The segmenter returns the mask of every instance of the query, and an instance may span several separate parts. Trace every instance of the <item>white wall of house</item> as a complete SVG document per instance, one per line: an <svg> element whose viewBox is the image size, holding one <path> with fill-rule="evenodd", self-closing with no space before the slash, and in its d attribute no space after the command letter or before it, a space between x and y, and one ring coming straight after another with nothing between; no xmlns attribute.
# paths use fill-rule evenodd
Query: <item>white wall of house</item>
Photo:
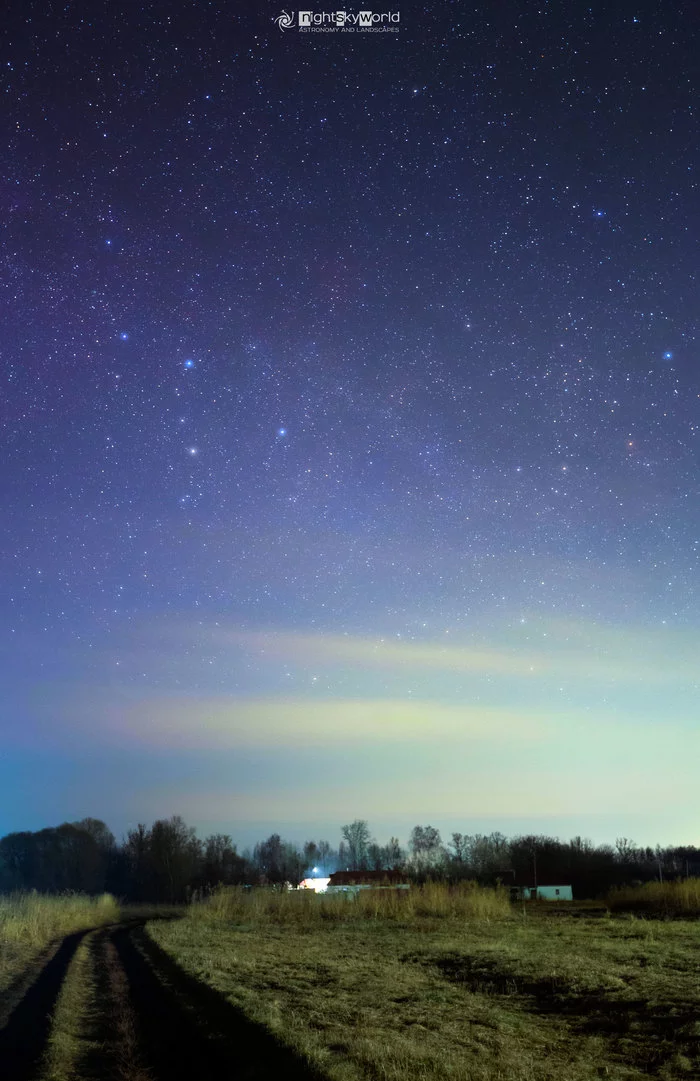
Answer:
<svg viewBox="0 0 700 1081"><path fill-rule="evenodd" d="M572 887L568 885L553 886L521 887L521 896L526 899L553 900L573 900Z"/></svg>

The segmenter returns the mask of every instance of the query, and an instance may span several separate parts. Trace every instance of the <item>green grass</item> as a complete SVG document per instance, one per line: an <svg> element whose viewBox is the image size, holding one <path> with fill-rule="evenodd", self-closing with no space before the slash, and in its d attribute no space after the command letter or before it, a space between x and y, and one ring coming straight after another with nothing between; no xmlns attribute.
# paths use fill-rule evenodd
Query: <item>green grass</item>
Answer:
<svg viewBox="0 0 700 1081"><path fill-rule="evenodd" d="M333 1081L550 1081L592 1081L603 1076L619 1081L647 1078L650 1073L664 1081L700 1074L700 929L690 921L660 922L626 918L523 917L521 907L506 910L486 891L455 891L434 885L400 900L385 893L359 895L357 901L261 891L219 893L207 904L193 906L185 920L149 924L149 934L180 964L323 1069Z"/></svg>
<svg viewBox="0 0 700 1081"><path fill-rule="evenodd" d="M612 891L607 898L608 907L613 911L625 911L659 916L686 917L700 916L700 878L692 878L675 882L650 882L638 887L625 887Z"/></svg>

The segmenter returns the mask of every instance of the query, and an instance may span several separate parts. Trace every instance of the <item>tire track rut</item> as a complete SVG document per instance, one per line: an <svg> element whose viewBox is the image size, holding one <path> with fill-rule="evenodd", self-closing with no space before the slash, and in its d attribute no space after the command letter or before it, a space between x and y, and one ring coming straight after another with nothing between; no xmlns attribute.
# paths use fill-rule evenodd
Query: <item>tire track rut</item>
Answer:
<svg viewBox="0 0 700 1081"><path fill-rule="evenodd" d="M88 932L77 932L66 937L12 1011L5 1025L0 1031L0 1056L1 1074L3 1081L24 1081L35 1077L51 1029L51 1017L70 963L80 942Z"/></svg>
<svg viewBox="0 0 700 1081"><path fill-rule="evenodd" d="M57 1005L66 981L72 978L71 964L81 941L86 940L94 986L89 1005L79 1019L82 1037L70 1070L61 1074L61 1081L141 1081L265 1081L283 1074L286 1081L323 1081L323 1076L267 1031L247 1018L218 992L185 972L147 935L142 920L74 934L64 939L0 1030L0 1075L3 1081L45 1081L56 1076L49 1066L51 1041L57 1037Z"/></svg>

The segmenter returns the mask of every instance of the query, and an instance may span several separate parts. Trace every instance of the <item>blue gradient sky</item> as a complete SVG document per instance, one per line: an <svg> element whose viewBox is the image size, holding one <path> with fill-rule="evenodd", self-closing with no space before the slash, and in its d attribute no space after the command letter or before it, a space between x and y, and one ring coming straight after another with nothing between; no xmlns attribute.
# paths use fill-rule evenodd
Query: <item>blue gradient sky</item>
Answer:
<svg viewBox="0 0 700 1081"><path fill-rule="evenodd" d="M270 5L241 16L225 4L149 9L79 3L35 21L12 0L2 57L6 161L0 184L0 299L3 303L0 506L0 833L99 816L116 832L178 812L202 833L220 829L246 845L275 830L291 840L322 836L337 844L342 823L366 817L380 842L426 822L450 831L542 832L610 841L623 834L641 844L697 842L700 489L697 252L697 21L679 5L547 6L402 6L399 34L316 35L278 28Z"/></svg>

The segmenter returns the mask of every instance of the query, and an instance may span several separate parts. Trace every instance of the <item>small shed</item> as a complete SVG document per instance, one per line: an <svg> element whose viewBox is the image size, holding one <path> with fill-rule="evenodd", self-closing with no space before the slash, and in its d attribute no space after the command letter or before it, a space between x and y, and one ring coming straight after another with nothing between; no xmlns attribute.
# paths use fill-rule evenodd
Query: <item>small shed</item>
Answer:
<svg viewBox="0 0 700 1081"><path fill-rule="evenodd" d="M554 884L538 884L530 886L513 886L510 891L512 900L536 900L559 901L573 901L572 885Z"/></svg>

